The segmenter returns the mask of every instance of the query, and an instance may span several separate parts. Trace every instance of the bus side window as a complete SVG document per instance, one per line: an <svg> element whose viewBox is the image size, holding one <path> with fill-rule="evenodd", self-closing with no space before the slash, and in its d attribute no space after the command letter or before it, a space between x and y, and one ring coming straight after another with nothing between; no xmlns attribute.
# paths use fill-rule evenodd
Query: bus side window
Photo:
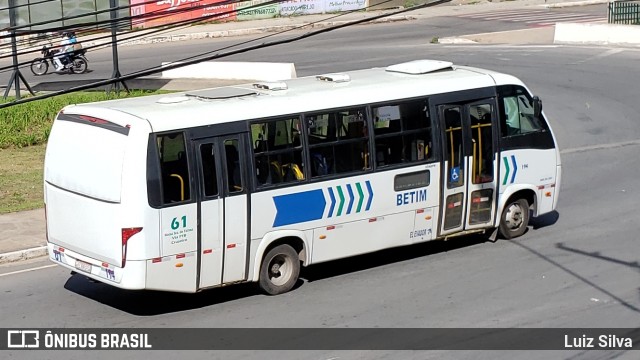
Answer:
<svg viewBox="0 0 640 360"><path fill-rule="evenodd" d="M355 108L307 115L306 119L308 126L307 139L310 147L309 152L311 163L311 176L315 177L366 170L370 168L367 127L364 108Z"/></svg>
<svg viewBox="0 0 640 360"><path fill-rule="evenodd" d="M159 135L157 141L161 167L163 190L164 204L186 201L190 200L190 192L189 173L184 134L181 132Z"/></svg>
<svg viewBox="0 0 640 360"><path fill-rule="evenodd" d="M200 149L202 164L202 168L204 187L204 194L206 197L218 195L218 191L215 160L214 147L212 142L207 144L201 144Z"/></svg>
<svg viewBox="0 0 640 360"><path fill-rule="evenodd" d="M544 128L534 116L532 99L523 87L516 86L509 86L504 92L501 103L502 114L500 122L501 128L501 136L506 137L536 132L544 130Z"/></svg>
<svg viewBox="0 0 640 360"><path fill-rule="evenodd" d="M241 170L239 160L238 140L225 140L224 145L226 160L228 187L229 193L241 192L243 189L241 174Z"/></svg>
<svg viewBox="0 0 640 360"><path fill-rule="evenodd" d="M383 166L428 160L432 157L431 146L432 142L431 121L429 117L427 102L423 99L399 104L392 104L373 108L376 157L376 166Z"/></svg>
<svg viewBox="0 0 640 360"><path fill-rule="evenodd" d="M251 132L255 165L255 175L257 187L287 183L304 181L304 163L302 153L302 144L300 140L301 123L299 118L285 118L254 123L251 126Z"/></svg>

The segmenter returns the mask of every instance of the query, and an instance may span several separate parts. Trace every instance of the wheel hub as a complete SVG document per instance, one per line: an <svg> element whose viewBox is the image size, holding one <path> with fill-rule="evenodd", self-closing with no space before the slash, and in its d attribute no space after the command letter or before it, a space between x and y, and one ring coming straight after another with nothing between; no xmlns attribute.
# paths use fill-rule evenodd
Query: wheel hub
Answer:
<svg viewBox="0 0 640 360"><path fill-rule="evenodd" d="M293 265L292 261L289 257L282 255L278 255L273 258L270 262L268 275L270 280L274 285L281 286L285 284L288 281L292 274Z"/></svg>
<svg viewBox="0 0 640 360"><path fill-rule="evenodd" d="M506 213L505 220L506 224L508 225L510 229L517 229L522 225L523 221L523 209L516 204L511 204L508 209Z"/></svg>
<svg viewBox="0 0 640 360"><path fill-rule="evenodd" d="M279 274L280 264L273 264L271 269L271 273L274 274Z"/></svg>

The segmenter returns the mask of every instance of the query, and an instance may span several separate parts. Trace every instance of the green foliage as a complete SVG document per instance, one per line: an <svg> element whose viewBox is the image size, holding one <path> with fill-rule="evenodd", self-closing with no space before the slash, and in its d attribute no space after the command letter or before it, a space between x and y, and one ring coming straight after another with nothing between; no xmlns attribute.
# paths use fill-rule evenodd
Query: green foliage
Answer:
<svg viewBox="0 0 640 360"><path fill-rule="evenodd" d="M114 93L108 94L104 92L81 92L62 95L50 98L16 105L0 109L0 149L12 147L19 148L32 145L42 144L46 142L49 135L53 120L58 112L67 105L100 101L126 97L134 97L154 94L159 92L155 91L137 90L131 92L128 96L124 91L119 96ZM14 101L11 98L7 101Z"/></svg>

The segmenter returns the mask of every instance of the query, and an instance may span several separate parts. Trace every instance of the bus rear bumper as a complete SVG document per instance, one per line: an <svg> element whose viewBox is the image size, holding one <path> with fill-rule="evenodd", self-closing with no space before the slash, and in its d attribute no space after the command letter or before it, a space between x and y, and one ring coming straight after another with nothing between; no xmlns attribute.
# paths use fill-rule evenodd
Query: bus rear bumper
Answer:
<svg viewBox="0 0 640 360"><path fill-rule="evenodd" d="M133 290L140 290L146 288L146 261L127 261L124 269L83 255L52 243L48 243L47 247L49 258L52 262L84 276L109 285L124 289Z"/></svg>

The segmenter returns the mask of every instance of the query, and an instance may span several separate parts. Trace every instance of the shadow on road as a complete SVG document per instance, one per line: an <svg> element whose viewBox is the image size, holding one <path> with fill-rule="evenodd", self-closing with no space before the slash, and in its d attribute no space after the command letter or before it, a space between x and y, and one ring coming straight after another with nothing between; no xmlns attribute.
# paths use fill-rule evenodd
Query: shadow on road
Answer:
<svg viewBox="0 0 640 360"><path fill-rule="evenodd" d="M595 289L605 294L618 302L625 307L635 312L640 313L640 309L632 304L619 297L602 287L577 273L564 266L558 262L553 260L547 256L525 245L522 242L514 241L510 243L519 246L525 249L558 268ZM561 243L557 243L555 247L568 251L584 255L625 265L634 267L638 267L638 262L626 262L615 259L602 256L597 253L590 253L579 250L566 247Z"/></svg>
<svg viewBox="0 0 640 360"><path fill-rule="evenodd" d="M106 81L108 79L72 79L65 76L66 74L47 74L55 77L56 81L47 81L38 83L32 86L32 89L37 92L42 91L46 91L48 92L65 90L73 87L82 86L102 81ZM127 86L131 89L150 90L158 90L166 87L171 81L171 79L159 79L139 79L126 81ZM94 91L105 91L112 85L104 85L90 89Z"/></svg>
<svg viewBox="0 0 640 360"><path fill-rule="evenodd" d="M79 274L75 274L68 279L64 286L67 290L114 308L138 316L151 316L196 309L236 300L260 294L253 283L236 285L229 287L209 290L194 294L175 293L145 290L141 291L124 290L101 283L95 282Z"/></svg>
<svg viewBox="0 0 640 360"><path fill-rule="evenodd" d="M426 256L455 250L461 248L476 245L488 241L485 236L477 235L457 237L446 241L437 240L419 244L385 250L369 254L352 257L311 266L307 268L302 269L300 277L310 282L361 271Z"/></svg>
<svg viewBox="0 0 640 360"><path fill-rule="evenodd" d="M75 274L68 279L64 287L68 290L77 294L125 312L138 316L151 316L196 309L254 296L263 296L254 282L226 287L206 290L195 294L188 294L153 291L133 291L120 289L101 283L90 280L79 274ZM311 266L307 268L303 268L298 282L292 291L307 284L304 280L308 282L334 277L444 252L479 244L488 240L483 236L466 236L452 239L448 241L433 241L420 244L391 249Z"/></svg>
<svg viewBox="0 0 640 360"><path fill-rule="evenodd" d="M556 210L545 214L531 219L529 224L533 227L534 230L553 225L559 220L559 214Z"/></svg>
<svg viewBox="0 0 640 360"><path fill-rule="evenodd" d="M182 79L154 78L148 77L128 80L124 81L130 90L149 90L186 91L203 89L224 86L229 86L248 83L253 81L237 79L232 80L220 79ZM83 79L81 74L75 77L68 76L68 74L48 74L39 78L43 80L47 79L52 81L43 81L31 86L34 91L39 92L49 92L60 91L108 80L109 79ZM105 91L112 85L104 85L95 87L86 91Z"/></svg>

